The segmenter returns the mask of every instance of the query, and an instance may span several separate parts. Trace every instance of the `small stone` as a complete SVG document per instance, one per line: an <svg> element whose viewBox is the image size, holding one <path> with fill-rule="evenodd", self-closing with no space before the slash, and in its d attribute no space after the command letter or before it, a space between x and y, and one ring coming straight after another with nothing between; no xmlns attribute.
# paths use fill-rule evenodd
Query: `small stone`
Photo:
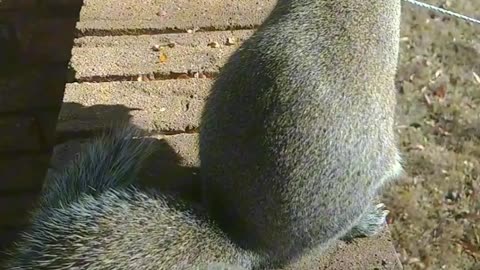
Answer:
<svg viewBox="0 0 480 270"><path fill-rule="evenodd" d="M162 10L158 12L157 11L156 15L161 17L165 17L167 14L167 12L163 10Z"/></svg>
<svg viewBox="0 0 480 270"><path fill-rule="evenodd" d="M236 39L234 37L231 37L227 38L226 46L227 45L232 45L236 44Z"/></svg>
<svg viewBox="0 0 480 270"><path fill-rule="evenodd" d="M217 48L221 45L217 42L212 42L208 44L208 46L213 48Z"/></svg>
<svg viewBox="0 0 480 270"><path fill-rule="evenodd" d="M448 191L445 197L448 203L449 202L454 202L459 200L460 198L460 194L458 192L454 191Z"/></svg>

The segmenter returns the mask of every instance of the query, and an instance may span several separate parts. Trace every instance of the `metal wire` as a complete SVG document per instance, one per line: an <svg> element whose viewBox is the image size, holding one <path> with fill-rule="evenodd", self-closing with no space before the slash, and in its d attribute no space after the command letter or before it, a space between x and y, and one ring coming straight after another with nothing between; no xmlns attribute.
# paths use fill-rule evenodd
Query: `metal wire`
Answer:
<svg viewBox="0 0 480 270"><path fill-rule="evenodd" d="M470 17L454 12L441 8L428 4L415 0L402 0L412 4L441 13L458 18L476 24L480 24L480 20Z"/></svg>

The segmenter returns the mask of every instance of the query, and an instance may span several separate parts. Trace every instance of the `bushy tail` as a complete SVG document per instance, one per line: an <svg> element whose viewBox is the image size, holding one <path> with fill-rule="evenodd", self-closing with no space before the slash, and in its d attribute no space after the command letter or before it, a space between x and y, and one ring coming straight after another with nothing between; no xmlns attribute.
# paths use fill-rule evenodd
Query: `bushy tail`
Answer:
<svg viewBox="0 0 480 270"><path fill-rule="evenodd" d="M113 188L119 188L127 186L133 183L142 163L151 153L153 148L151 143L144 139L140 138L143 134L140 130L132 126L126 125L113 127L86 146L68 166L62 171L53 175L52 178L47 181L41 203L41 208L48 208L64 206L78 200L81 196L90 195L94 196Z"/></svg>

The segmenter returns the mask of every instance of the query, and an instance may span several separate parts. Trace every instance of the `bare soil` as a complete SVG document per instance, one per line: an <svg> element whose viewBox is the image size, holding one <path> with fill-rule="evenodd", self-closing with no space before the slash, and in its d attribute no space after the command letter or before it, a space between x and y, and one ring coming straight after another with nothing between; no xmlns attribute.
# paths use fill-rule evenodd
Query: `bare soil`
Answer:
<svg viewBox="0 0 480 270"><path fill-rule="evenodd" d="M397 85L399 91L398 98L398 127L399 141L404 157L407 175L387 190L384 199L391 212L389 219L397 250L406 269L480 269L480 25L471 24L461 20L435 13L404 3L403 14L401 49ZM458 0L452 1L430 0L426 2L478 18L480 18L480 0Z"/></svg>

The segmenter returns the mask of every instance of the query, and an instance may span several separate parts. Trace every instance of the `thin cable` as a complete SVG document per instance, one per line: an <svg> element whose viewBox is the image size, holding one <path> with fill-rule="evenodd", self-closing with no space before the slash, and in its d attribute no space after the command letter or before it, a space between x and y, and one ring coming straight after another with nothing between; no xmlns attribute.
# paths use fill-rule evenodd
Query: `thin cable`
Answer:
<svg viewBox="0 0 480 270"><path fill-rule="evenodd" d="M441 8L415 0L402 0L412 4L428 9L441 13L455 17L476 24L480 24L480 20L470 17L454 12Z"/></svg>

